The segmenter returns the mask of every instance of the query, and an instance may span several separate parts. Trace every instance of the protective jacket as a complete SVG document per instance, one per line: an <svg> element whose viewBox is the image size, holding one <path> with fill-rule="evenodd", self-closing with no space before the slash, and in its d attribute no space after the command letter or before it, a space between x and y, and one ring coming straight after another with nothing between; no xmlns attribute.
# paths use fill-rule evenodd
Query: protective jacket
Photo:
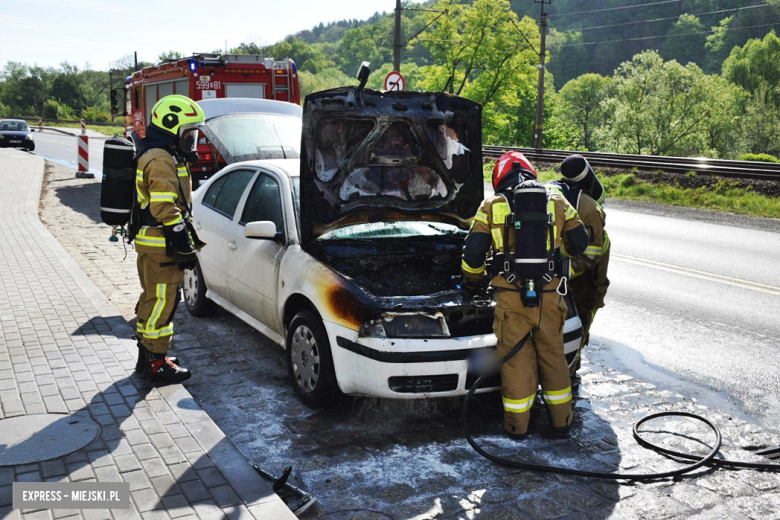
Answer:
<svg viewBox="0 0 780 520"><path fill-rule="evenodd" d="M500 274L494 274L491 283L496 290L496 308L493 328L497 338L497 355L502 358L532 330L533 338L510 360L501 366L502 392L505 430L511 434L522 434L526 433L538 385L542 386L542 395L550 415L553 428L567 430L572 421L572 394L568 367L564 354L563 330L568 310L563 297L555 291L561 280L555 276L544 288L540 306L536 308L525 308L519 291ZM465 278L474 281L482 280L486 270L486 256L492 246L494 252L516 251L514 232L504 237L505 219L511 212L507 199L500 192L483 202L474 219L464 248L462 267ZM587 233L575 210L561 194L553 191L550 195L547 212L553 215L554 225L553 244L548 243L548 248L559 249L561 254L568 256L582 254L587 246Z"/></svg>
<svg viewBox="0 0 780 520"><path fill-rule="evenodd" d="M477 281L482 280L485 275L487 255L491 248L496 252L514 251L514 233L504 236L505 220L511 211L507 198L500 192L484 200L473 220L469 234L466 239L462 262L462 270L465 278ZM560 193L555 191L550 194L548 205L548 213L554 214L554 244L547 248L559 249L563 256L571 257L583 253L587 246L587 234L575 210L571 205ZM498 288L513 289L513 285L507 282L503 276L497 273L490 273L492 275L491 285Z"/></svg>
<svg viewBox="0 0 780 520"><path fill-rule="evenodd" d="M172 226L190 218L188 212L191 202L191 182L189 172L185 162L176 162L170 152L161 148L154 148L145 152L139 159L136 173L137 193L137 203L141 211L141 228L135 239L136 251L140 253L165 254L166 245L162 226Z"/></svg>

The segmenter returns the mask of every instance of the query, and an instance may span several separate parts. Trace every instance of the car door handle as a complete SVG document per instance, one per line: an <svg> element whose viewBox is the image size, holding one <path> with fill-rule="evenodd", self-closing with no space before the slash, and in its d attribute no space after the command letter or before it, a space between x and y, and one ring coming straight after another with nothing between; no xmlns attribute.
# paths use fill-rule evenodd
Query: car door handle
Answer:
<svg viewBox="0 0 780 520"><path fill-rule="evenodd" d="M235 250L239 249L235 241L230 241L228 244L230 249Z"/></svg>

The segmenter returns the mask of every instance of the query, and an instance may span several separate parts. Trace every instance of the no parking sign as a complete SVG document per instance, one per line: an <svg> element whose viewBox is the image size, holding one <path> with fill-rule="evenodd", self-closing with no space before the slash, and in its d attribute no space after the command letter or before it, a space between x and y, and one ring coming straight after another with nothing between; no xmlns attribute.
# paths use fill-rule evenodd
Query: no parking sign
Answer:
<svg viewBox="0 0 780 520"><path fill-rule="evenodd" d="M403 76L399 72L393 71L388 74L385 80L384 85L384 89L387 91L401 91L405 90L405 81Z"/></svg>

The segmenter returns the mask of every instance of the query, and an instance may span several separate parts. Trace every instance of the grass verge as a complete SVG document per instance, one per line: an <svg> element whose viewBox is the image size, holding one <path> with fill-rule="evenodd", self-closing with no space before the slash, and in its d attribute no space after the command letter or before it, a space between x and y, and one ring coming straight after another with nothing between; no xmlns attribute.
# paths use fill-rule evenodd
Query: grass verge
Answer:
<svg viewBox="0 0 780 520"><path fill-rule="evenodd" d="M625 173L605 175L599 171L598 175L609 197L614 199L631 200L710 210L731 212L750 216L770 218L780 218L780 198L764 196L753 191L750 186L742 187L738 181L722 178L710 186L688 187L667 183L649 182L638 178L632 173ZM560 174L550 170L540 171L540 180L544 182L560 178ZM492 164L485 164L483 171L483 176L486 182L490 182L492 173Z"/></svg>
<svg viewBox="0 0 780 520"><path fill-rule="evenodd" d="M119 124L116 126L105 126L89 125L88 122L87 127L88 129L108 136L112 136L118 133L123 135L124 131L124 124ZM59 123L45 123L44 126L50 126L60 128L72 128L80 130L81 127L79 123L66 123L63 122ZM31 123L31 127L37 129L37 125Z"/></svg>

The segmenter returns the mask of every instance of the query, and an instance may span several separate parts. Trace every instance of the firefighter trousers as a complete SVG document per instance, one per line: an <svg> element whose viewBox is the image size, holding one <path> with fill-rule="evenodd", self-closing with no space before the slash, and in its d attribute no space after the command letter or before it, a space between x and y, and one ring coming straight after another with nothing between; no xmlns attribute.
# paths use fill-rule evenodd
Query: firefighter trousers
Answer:
<svg viewBox="0 0 780 520"><path fill-rule="evenodd" d="M581 361L581 354L584 347L589 344L589 332L598 309L604 307L604 300L610 283L607 274L610 252L609 250L600 258L596 267L569 281L569 288L583 327L583 335L579 350L574 361L571 366L570 373L572 378L580 367Z"/></svg>
<svg viewBox="0 0 780 520"><path fill-rule="evenodd" d="M137 263L138 273L142 291L136 308L137 320L137 334L145 348L154 353L161 354L167 353L171 345L173 334L173 319L179 302L181 298L181 286L183 282L183 272L178 269L176 258L158 254L139 253Z"/></svg>
<svg viewBox="0 0 780 520"><path fill-rule="evenodd" d="M524 347L511 359L501 367L502 384L501 388L504 411L504 427L507 432L517 434L526 433L530 418L530 412L535 400L538 384L542 386L542 396L548 409L553 427L564 427L572 423L572 398L569 371L564 354L563 328L566 317L567 307L563 298L555 292L543 293L541 308L524 308L518 292L502 290L497 292L497 297L494 330L498 338L497 349L499 357L503 357L533 329L533 342L530 337Z"/></svg>

